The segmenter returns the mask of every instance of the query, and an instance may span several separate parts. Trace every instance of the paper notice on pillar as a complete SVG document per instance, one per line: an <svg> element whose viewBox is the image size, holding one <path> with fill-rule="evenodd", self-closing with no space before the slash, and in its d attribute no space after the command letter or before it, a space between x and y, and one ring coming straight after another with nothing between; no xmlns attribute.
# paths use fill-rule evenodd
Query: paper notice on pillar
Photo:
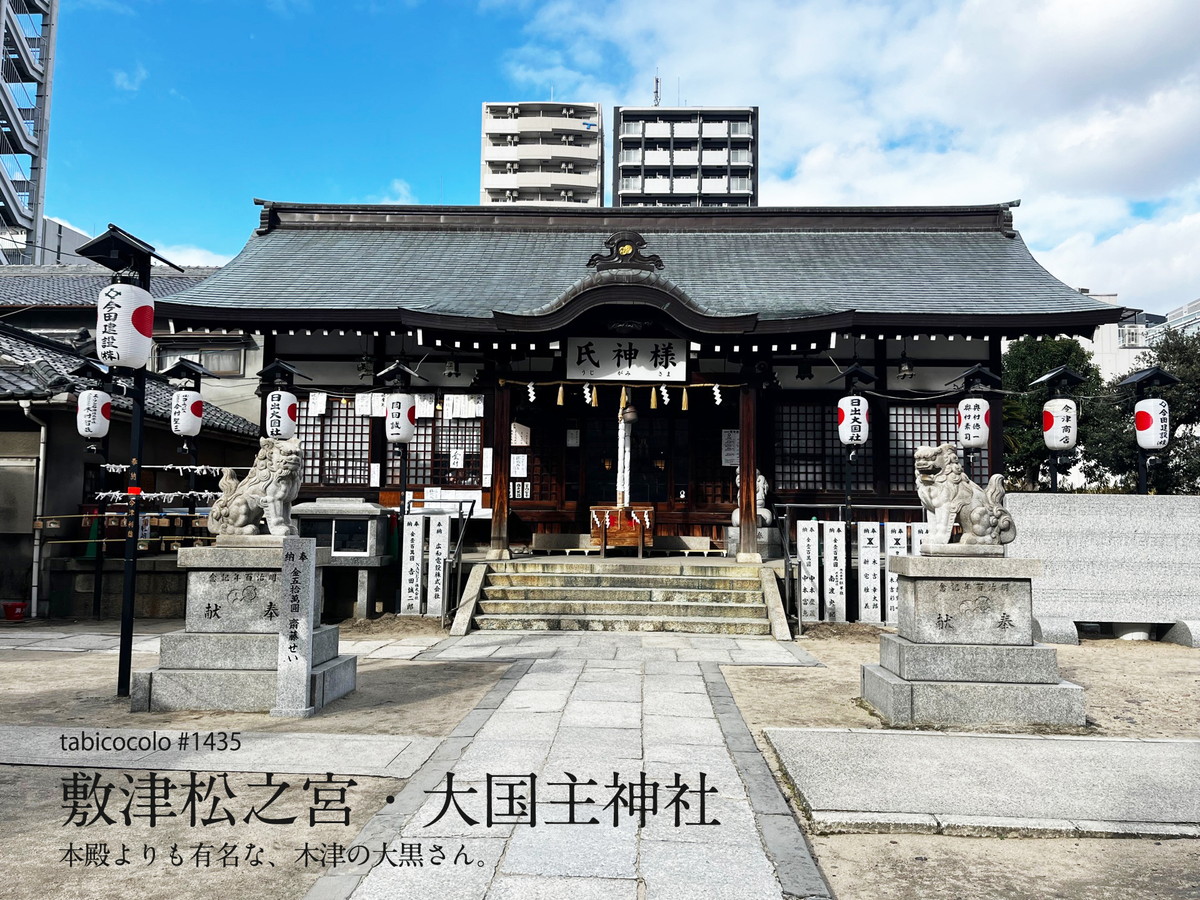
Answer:
<svg viewBox="0 0 1200 900"><path fill-rule="evenodd" d="M882 595L882 571L881 523L858 523L857 529L859 562L858 575L859 621L879 624L883 622Z"/></svg>
<svg viewBox="0 0 1200 900"><path fill-rule="evenodd" d="M387 395L380 393L373 393L369 395L371 398L371 409L370 414L372 417L385 418L387 413Z"/></svg>
<svg viewBox="0 0 1200 900"><path fill-rule="evenodd" d="M723 466L738 466L740 462L740 430L732 429L723 429L721 433L722 437L721 454Z"/></svg>
<svg viewBox="0 0 1200 900"><path fill-rule="evenodd" d="M819 619L819 535L818 523L814 521L802 521L797 523L797 548L799 564L800 600L801 621L813 622Z"/></svg>
<svg viewBox="0 0 1200 900"><path fill-rule="evenodd" d="M511 424L510 445L514 447L526 447L530 445L531 433L531 427L515 422Z"/></svg>
<svg viewBox="0 0 1200 900"><path fill-rule="evenodd" d="M401 615L421 615L423 574L424 525L427 517L420 515L406 515L403 520L401 570Z"/></svg>
<svg viewBox="0 0 1200 900"><path fill-rule="evenodd" d="M442 617L446 608L446 565L449 549L450 517L446 515L429 516L429 543L427 585L427 600L425 615L431 617Z"/></svg>
<svg viewBox="0 0 1200 900"><path fill-rule="evenodd" d="M381 463L369 463L369 487L376 488L380 487L381 481Z"/></svg>
<svg viewBox="0 0 1200 900"><path fill-rule="evenodd" d="M482 487L492 487L493 465L493 448L489 447L482 448L481 472Z"/></svg>
<svg viewBox="0 0 1200 900"><path fill-rule="evenodd" d="M822 589L824 604L824 621L846 622L846 528L843 522L826 521L821 523L823 550L822 558L823 580Z"/></svg>
<svg viewBox="0 0 1200 900"><path fill-rule="evenodd" d="M908 554L908 525L904 523L890 523L886 525L885 548L885 556L903 556ZM888 572L886 576L886 621L890 624L898 623L898 604L899 598L898 575Z"/></svg>
<svg viewBox="0 0 1200 900"><path fill-rule="evenodd" d="M461 448L450 450L449 464L451 469L463 469L465 464L465 450Z"/></svg>
<svg viewBox="0 0 1200 900"><path fill-rule="evenodd" d="M911 554L915 556L920 554L920 547L927 541L930 530L930 526L926 523L914 523L911 527Z"/></svg>
<svg viewBox="0 0 1200 900"><path fill-rule="evenodd" d="M514 454L510 456L510 477L515 478L527 478L527 462L528 458L526 454Z"/></svg>
<svg viewBox="0 0 1200 900"><path fill-rule="evenodd" d="M307 415L312 416L323 416L326 412L328 395L324 392L314 392L309 393L307 408Z"/></svg>
<svg viewBox="0 0 1200 900"><path fill-rule="evenodd" d="M312 639L316 611L315 572L316 540L311 538L285 537L282 548L282 583L281 600L284 606L277 618L279 625L278 671L275 707L270 712L272 716L305 717L313 713L310 691L312 664Z"/></svg>
<svg viewBox="0 0 1200 900"><path fill-rule="evenodd" d="M370 416L372 411L373 395L368 393L360 393L355 395L355 416Z"/></svg>
<svg viewBox="0 0 1200 900"><path fill-rule="evenodd" d="M436 404L436 398L434 394L425 393L415 395L415 414L418 419L423 418L433 418L435 414Z"/></svg>

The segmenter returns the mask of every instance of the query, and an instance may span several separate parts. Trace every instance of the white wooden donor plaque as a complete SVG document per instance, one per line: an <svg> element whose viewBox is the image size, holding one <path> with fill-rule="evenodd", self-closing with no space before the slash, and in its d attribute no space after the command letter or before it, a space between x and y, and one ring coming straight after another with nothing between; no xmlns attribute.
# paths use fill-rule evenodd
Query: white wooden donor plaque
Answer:
<svg viewBox="0 0 1200 900"><path fill-rule="evenodd" d="M930 528L929 523L914 523L911 527L911 555L920 555L920 548L928 539Z"/></svg>
<svg viewBox="0 0 1200 900"><path fill-rule="evenodd" d="M903 523L890 523L886 525L885 552L886 556L903 556L908 554L908 526ZM888 572L886 580L886 621L890 624L895 624L898 620L898 601L899 597L898 576L894 573Z"/></svg>
<svg viewBox="0 0 1200 900"><path fill-rule="evenodd" d="M823 550L823 593L825 608L824 621L846 622L846 525L841 522L826 521L821 523Z"/></svg>
<svg viewBox="0 0 1200 900"><path fill-rule="evenodd" d="M797 549L799 565L799 600L801 621L814 622L819 619L819 532L818 523L814 521L798 521L797 526Z"/></svg>
<svg viewBox="0 0 1200 900"><path fill-rule="evenodd" d="M424 529L426 516L412 514L403 516L401 578L401 602L400 615L420 615L422 598Z"/></svg>
<svg viewBox="0 0 1200 900"><path fill-rule="evenodd" d="M444 614L446 606L446 563L449 551L450 516L446 515L429 516L429 548L427 581L428 585L425 615L439 618Z"/></svg>
<svg viewBox="0 0 1200 900"><path fill-rule="evenodd" d="M879 624L883 622L882 595L882 551L880 534L881 530L881 523L858 523L858 579L859 621Z"/></svg>
<svg viewBox="0 0 1200 900"><path fill-rule="evenodd" d="M310 684L312 668L312 640L316 614L315 568L316 540L311 538L286 537L283 541L280 604L278 611L279 637L276 702L269 715L283 717L309 717L315 712L310 697Z"/></svg>

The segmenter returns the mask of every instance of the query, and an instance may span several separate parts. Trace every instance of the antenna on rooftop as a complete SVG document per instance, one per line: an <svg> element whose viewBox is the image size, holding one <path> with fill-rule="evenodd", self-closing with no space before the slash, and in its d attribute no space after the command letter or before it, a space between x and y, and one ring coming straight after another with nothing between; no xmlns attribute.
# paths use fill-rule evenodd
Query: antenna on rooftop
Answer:
<svg viewBox="0 0 1200 900"><path fill-rule="evenodd" d="M657 108L660 104L661 98L661 81L657 73L657 68L654 80L653 106Z"/></svg>

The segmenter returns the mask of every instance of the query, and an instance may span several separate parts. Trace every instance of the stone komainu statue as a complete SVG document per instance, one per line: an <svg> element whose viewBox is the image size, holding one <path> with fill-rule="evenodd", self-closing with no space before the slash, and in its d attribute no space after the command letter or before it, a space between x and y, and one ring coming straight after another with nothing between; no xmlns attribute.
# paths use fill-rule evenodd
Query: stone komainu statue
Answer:
<svg viewBox="0 0 1200 900"><path fill-rule="evenodd" d="M985 491L968 478L961 465L954 444L943 444L937 447L918 447L914 455L916 486L919 499L932 518L929 540L931 544L951 544L954 524L959 524L962 532L959 542L965 544L1008 544L1016 537L1015 523L1004 505L1005 492L1001 474L993 474Z"/></svg>
<svg viewBox="0 0 1200 900"><path fill-rule="evenodd" d="M247 476L241 482L231 468L225 468L219 484L223 494L213 505L208 517L208 529L212 534L251 535L260 533L259 522L265 518L270 535L294 536L298 532L291 519L291 504L298 495L303 464L303 452L298 438L283 440L261 438L261 447Z"/></svg>

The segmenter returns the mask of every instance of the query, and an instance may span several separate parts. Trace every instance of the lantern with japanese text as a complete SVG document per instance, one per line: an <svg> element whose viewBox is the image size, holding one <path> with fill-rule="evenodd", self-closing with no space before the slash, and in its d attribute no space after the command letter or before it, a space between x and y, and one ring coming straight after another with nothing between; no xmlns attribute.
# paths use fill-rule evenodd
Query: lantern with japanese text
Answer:
<svg viewBox="0 0 1200 900"><path fill-rule="evenodd" d="M1168 404L1166 400L1155 398L1144 399L1136 403L1134 417L1135 431L1138 445L1142 450L1153 451L1162 450L1167 446L1170 436L1170 421Z"/></svg>
<svg viewBox="0 0 1200 900"><path fill-rule="evenodd" d="M108 435L110 426L112 399L109 393L99 390L84 390L79 393L77 412L77 430L80 435L89 439L101 439Z"/></svg>
<svg viewBox="0 0 1200 900"><path fill-rule="evenodd" d="M976 397L969 397L959 401L957 416L957 441L964 449L977 449L987 447L990 433L990 405L986 400Z"/></svg>
<svg viewBox="0 0 1200 900"><path fill-rule="evenodd" d="M265 431L267 436L271 438L286 440L294 437L296 433L298 414L298 401L296 396L288 391L277 390L270 393L267 398Z"/></svg>
<svg viewBox="0 0 1200 900"><path fill-rule="evenodd" d="M844 445L853 446L865 444L869 436L869 412L867 400L859 395L849 395L841 398L838 403L838 412L837 416L839 441Z"/></svg>
<svg viewBox="0 0 1200 900"><path fill-rule="evenodd" d="M145 365L151 354L154 317L154 301L149 292L137 286L128 284L111 284L101 289L97 302L97 355L102 363L138 369Z"/></svg>
<svg viewBox="0 0 1200 900"><path fill-rule="evenodd" d="M1073 449L1076 445L1078 431L1077 406L1073 400L1065 398L1056 398L1047 401L1043 406L1042 425L1044 442L1049 449L1065 451Z"/></svg>
<svg viewBox="0 0 1200 900"><path fill-rule="evenodd" d="M200 394L193 390L180 390L173 393L171 407L171 427L174 434L183 437L192 437L198 435L201 429L204 405Z"/></svg>
<svg viewBox="0 0 1200 900"><path fill-rule="evenodd" d="M415 435L416 421L416 396L411 394L392 394L387 397L385 426L386 440L390 443L409 444Z"/></svg>

